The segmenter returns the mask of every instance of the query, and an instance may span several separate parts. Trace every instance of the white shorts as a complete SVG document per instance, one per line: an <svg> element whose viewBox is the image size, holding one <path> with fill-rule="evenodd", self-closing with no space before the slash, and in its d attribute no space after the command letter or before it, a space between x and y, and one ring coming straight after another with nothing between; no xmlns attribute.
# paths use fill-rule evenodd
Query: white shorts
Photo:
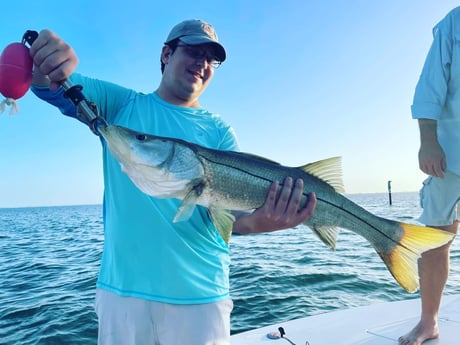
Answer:
<svg viewBox="0 0 460 345"><path fill-rule="evenodd" d="M418 220L423 224L430 226L447 226L453 224L455 220L459 220L460 212L460 176L449 172L446 172L443 179L430 176L423 183L423 187L420 192L420 201L423 212Z"/></svg>
<svg viewBox="0 0 460 345"><path fill-rule="evenodd" d="M98 339L98 345L201 345L230 345L230 314L234 304L230 298L213 303L190 305L180 305L170 304L129 297L123 297L102 289L97 289L95 307L99 322Z"/></svg>

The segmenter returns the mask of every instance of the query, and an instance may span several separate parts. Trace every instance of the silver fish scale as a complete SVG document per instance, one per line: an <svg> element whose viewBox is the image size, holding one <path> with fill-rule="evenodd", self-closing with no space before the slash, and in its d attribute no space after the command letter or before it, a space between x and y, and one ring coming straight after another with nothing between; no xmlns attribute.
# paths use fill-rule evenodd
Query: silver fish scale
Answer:
<svg viewBox="0 0 460 345"><path fill-rule="evenodd" d="M298 168L287 167L266 159L243 153L197 149L196 153L203 165L205 176L207 193L205 193L210 205L214 204L219 207L235 210L245 210L258 208L264 203L268 190L272 182L277 180L282 182L287 177L304 179L304 197L302 201L302 205L306 203L308 192L315 192L318 202L315 213L305 224L313 229L324 228L337 228L337 235L340 228L353 231L364 237L384 252L390 252L396 244L394 240L400 240L403 231L391 221L377 217L339 193L335 192L333 188L322 180ZM385 233L379 230L380 226L386 229ZM377 221L379 227L374 226ZM332 242L327 244L332 246Z"/></svg>

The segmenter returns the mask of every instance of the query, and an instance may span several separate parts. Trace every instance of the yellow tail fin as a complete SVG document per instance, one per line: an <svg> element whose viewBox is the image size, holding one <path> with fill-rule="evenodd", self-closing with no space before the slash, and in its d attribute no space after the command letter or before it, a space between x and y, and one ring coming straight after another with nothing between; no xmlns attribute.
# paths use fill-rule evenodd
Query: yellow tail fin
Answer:
<svg viewBox="0 0 460 345"><path fill-rule="evenodd" d="M454 236L452 233L428 227L402 223L398 223L401 227L404 233L399 245L395 247L391 253L379 253L389 270L398 283L407 291L411 293L417 291L419 286L418 265L418 260L423 252L442 246L452 240Z"/></svg>

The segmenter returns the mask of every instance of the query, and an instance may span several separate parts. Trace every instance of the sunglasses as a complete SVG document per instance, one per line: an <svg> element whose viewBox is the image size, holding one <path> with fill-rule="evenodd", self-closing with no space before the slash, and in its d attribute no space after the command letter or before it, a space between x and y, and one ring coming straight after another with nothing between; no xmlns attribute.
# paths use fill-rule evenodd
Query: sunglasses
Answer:
<svg viewBox="0 0 460 345"><path fill-rule="evenodd" d="M213 49L206 48L202 46L198 46L183 44L178 44L177 47L179 47L183 48L185 52L190 58L197 59L205 59L207 62L209 64L215 69L219 67L221 65L221 61L218 60L215 55Z"/></svg>

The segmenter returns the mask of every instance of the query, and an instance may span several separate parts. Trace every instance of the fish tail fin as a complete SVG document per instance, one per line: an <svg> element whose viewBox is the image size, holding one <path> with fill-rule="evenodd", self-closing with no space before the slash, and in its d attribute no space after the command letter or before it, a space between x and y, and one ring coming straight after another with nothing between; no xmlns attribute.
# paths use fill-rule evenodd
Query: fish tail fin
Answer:
<svg viewBox="0 0 460 345"><path fill-rule="evenodd" d="M396 223L401 227L403 234L399 244L389 253L377 252L380 256L397 282L407 291L411 293L416 292L419 286L418 265L418 260L423 252L440 247L444 245L453 239L454 235L449 232L424 226L402 223Z"/></svg>

